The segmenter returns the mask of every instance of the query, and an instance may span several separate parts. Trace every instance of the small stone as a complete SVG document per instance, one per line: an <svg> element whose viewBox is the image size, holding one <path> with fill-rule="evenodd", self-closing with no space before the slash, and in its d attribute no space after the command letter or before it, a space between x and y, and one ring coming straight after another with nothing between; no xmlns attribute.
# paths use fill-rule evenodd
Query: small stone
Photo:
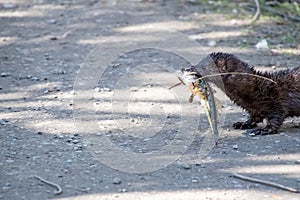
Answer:
<svg viewBox="0 0 300 200"><path fill-rule="evenodd" d="M237 24L237 20L233 19L230 21L231 24L236 25Z"/></svg>
<svg viewBox="0 0 300 200"><path fill-rule="evenodd" d="M131 87L130 90L132 92L137 92L138 90L138 88L136 87Z"/></svg>
<svg viewBox="0 0 300 200"><path fill-rule="evenodd" d="M238 10L237 9L233 9L232 12L233 14L237 14L238 12Z"/></svg>
<svg viewBox="0 0 300 200"><path fill-rule="evenodd" d="M69 92L71 93L69 94L74 95L75 93L75 91L73 90Z"/></svg>
<svg viewBox="0 0 300 200"><path fill-rule="evenodd" d="M191 182L193 183L197 183L200 182L196 179L192 179Z"/></svg>
<svg viewBox="0 0 300 200"><path fill-rule="evenodd" d="M266 39L262 39L262 40L258 42L255 46L257 50L269 50L269 48L268 43Z"/></svg>
<svg viewBox="0 0 300 200"><path fill-rule="evenodd" d="M111 67L116 68L121 66L121 63L115 63L111 65L113 66Z"/></svg>
<svg viewBox="0 0 300 200"><path fill-rule="evenodd" d="M185 169L191 169L191 166L185 163L183 165L182 163L182 168Z"/></svg>
<svg viewBox="0 0 300 200"><path fill-rule="evenodd" d="M4 72L0 74L1 77L6 77L10 75L11 74L7 73Z"/></svg>
<svg viewBox="0 0 300 200"><path fill-rule="evenodd" d="M112 90L109 88L103 88L104 91L110 92Z"/></svg>
<svg viewBox="0 0 300 200"><path fill-rule="evenodd" d="M124 188L119 191L123 193L124 193L128 191L128 190Z"/></svg>
<svg viewBox="0 0 300 200"><path fill-rule="evenodd" d="M51 39L49 40L53 40L52 41L59 39L58 38L54 36L49 38Z"/></svg>
<svg viewBox="0 0 300 200"><path fill-rule="evenodd" d="M205 168L205 165L204 165L200 163L196 163L195 165L201 168Z"/></svg>
<svg viewBox="0 0 300 200"><path fill-rule="evenodd" d="M100 92L102 90L98 87L97 86L94 90L96 91L94 92Z"/></svg>
<svg viewBox="0 0 300 200"><path fill-rule="evenodd" d="M56 24L57 22L58 21L54 19L51 19L47 20L47 23L52 24Z"/></svg>
<svg viewBox="0 0 300 200"><path fill-rule="evenodd" d="M209 41L207 44L209 47L215 47L217 44L218 43L214 40Z"/></svg>
<svg viewBox="0 0 300 200"><path fill-rule="evenodd" d="M82 187L78 189L82 192L86 192L90 191L90 188L88 187Z"/></svg>
<svg viewBox="0 0 300 200"><path fill-rule="evenodd" d="M40 131L39 130L36 134L40 135L44 134Z"/></svg>
<svg viewBox="0 0 300 200"><path fill-rule="evenodd" d="M39 78L35 77L31 77L33 78L30 78L30 80L35 81L39 81Z"/></svg>
<svg viewBox="0 0 300 200"><path fill-rule="evenodd" d="M72 140L72 143L76 144L79 143L79 140Z"/></svg>
<svg viewBox="0 0 300 200"><path fill-rule="evenodd" d="M231 147L235 150L239 149L238 148L238 145L234 145Z"/></svg>
<svg viewBox="0 0 300 200"><path fill-rule="evenodd" d="M121 179L117 178L114 178L113 180L113 184L121 184L122 183Z"/></svg>
<svg viewBox="0 0 300 200"><path fill-rule="evenodd" d="M0 125L6 125L7 123L7 121L5 120L0 119Z"/></svg>
<svg viewBox="0 0 300 200"><path fill-rule="evenodd" d="M6 192L11 188L7 186L3 186L5 187L2 187L2 191L5 192Z"/></svg>
<svg viewBox="0 0 300 200"><path fill-rule="evenodd" d="M4 9L13 9L17 8L17 4L13 3L3 3L2 6Z"/></svg>

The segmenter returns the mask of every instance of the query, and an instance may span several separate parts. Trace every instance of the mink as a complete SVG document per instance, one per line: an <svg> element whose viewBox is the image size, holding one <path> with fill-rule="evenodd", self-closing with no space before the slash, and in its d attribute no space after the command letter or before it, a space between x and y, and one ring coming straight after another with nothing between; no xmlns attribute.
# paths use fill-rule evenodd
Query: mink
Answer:
<svg viewBox="0 0 300 200"><path fill-rule="evenodd" d="M273 72L264 72L256 70L251 66L244 62L234 55L232 54L217 52L219 53L212 53L199 62L195 67L200 72L210 72L222 74L220 79L214 78L207 79L225 92L226 95L236 104L249 113L249 119L244 122L237 122L232 126L236 129L253 129L250 131L252 135L257 135L276 134L281 126L285 118L290 117L295 117L300 116L300 67ZM257 124L264 122L265 127L258 127Z"/></svg>

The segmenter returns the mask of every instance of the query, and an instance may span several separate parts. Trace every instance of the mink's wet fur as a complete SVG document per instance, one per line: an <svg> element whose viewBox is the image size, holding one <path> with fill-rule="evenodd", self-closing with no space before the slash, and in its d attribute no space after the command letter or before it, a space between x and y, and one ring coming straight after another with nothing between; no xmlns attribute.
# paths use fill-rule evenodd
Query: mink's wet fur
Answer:
<svg viewBox="0 0 300 200"><path fill-rule="evenodd" d="M246 122L238 122L234 124L234 128L241 129L251 129L256 127L257 123L264 121L267 122L266 127L259 129L259 128L251 130L253 134L273 134L277 133L285 118L290 117L300 116L300 66L290 70L285 70L274 72L263 72L255 70L255 69L232 54L224 53L218 52L220 53L211 53L198 64L195 67L199 72L228 73L226 72L243 73L262 76L269 79L272 79L274 82L263 78L249 75L229 74L221 75L223 81L217 81L217 79L212 79L208 80L215 83L219 88L223 89L227 96L239 106L246 110L249 113L250 117Z"/></svg>

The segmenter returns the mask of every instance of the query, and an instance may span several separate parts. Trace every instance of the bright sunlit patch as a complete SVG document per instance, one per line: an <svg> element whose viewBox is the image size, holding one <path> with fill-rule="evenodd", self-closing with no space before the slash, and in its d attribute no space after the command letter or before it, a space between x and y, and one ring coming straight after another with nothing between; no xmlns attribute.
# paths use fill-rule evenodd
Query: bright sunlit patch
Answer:
<svg viewBox="0 0 300 200"><path fill-rule="evenodd" d="M235 30L237 31L214 31L206 33L202 33L194 35L192 35L191 34L190 39L196 40L194 39L212 39L225 38L246 36L247 34L239 30Z"/></svg>
<svg viewBox="0 0 300 200"><path fill-rule="evenodd" d="M229 168L225 170L221 170L227 172L251 173L256 174L298 174L300 178L300 167L297 165L290 165L286 164L286 165L273 164L265 165L267 164L261 165L257 165L259 164L247 167Z"/></svg>
<svg viewBox="0 0 300 200"><path fill-rule="evenodd" d="M138 192L116 193L101 193L86 195L70 197L62 198L56 198L62 200L81 200L104 199L115 199L130 200L134 199L153 200L153 199L158 200L188 200L211 199L288 199L296 199L298 194L293 194L285 192L279 191L269 191L271 190L262 191L259 189L252 189L248 190L242 189L230 189L226 190L222 189L218 190L209 188L204 188L197 190L184 190L166 191L144 192Z"/></svg>
<svg viewBox="0 0 300 200"><path fill-rule="evenodd" d="M0 37L0 46L8 45L13 43L17 41L18 39L18 37L14 37L13 35L13 37L9 36L5 37Z"/></svg>
<svg viewBox="0 0 300 200"><path fill-rule="evenodd" d="M33 10L29 11L31 12L27 11L13 11L15 12L8 11L4 11L0 12L0 17L39 17L43 16L43 14L41 11Z"/></svg>
<svg viewBox="0 0 300 200"><path fill-rule="evenodd" d="M195 29L199 27L199 25L195 23L189 22L171 21L165 21L167 22L163 22L149 23L136 25L119 28L116 29L116 31L121 32L140 32L140 30L142 30L148 27L151 28L149 27L153 28L153 31L162 30L170 30L183 31L193 29Z"/></svg>

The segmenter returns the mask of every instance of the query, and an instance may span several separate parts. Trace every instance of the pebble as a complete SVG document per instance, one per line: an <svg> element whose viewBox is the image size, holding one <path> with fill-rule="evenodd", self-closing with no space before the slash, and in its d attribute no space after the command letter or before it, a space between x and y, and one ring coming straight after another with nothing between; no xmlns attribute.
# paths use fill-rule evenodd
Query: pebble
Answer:
<svg viewBox="0 0 300 200"><path fill-rule="evenodd" d="M130 90L131 92L135 92L139 90L138 89L137 87L131 87Z"/></svg>
<svg viewBox="0 0 300 200"><path fill-rule="evenodd" d="M233 14L237 14L238 12L238 10L237 9L233 9L232 12Z"/></svg>
<svg viewBox="0 0 300 200"><path fill-rule="evenodd" d="M52 74L67 74L67 72L61 69L54 69L52 72Z"/></svg>
<svg viewBox="0 0 300 200"><path fill-rule="evenodd" d="M57 22L57 20L53 19L49 19L48 18L47 23L52 24L56 24Z"/></svg>
<svg viewBox="0 0 300 200"><path fill-rule="evenodd" d="M53 41L53 40L57 40L58 38L54 36L50 37L49 39Z"/></svg>
<svg viewBox="0 0 300 200"><path fill-rule="evenodd" d="M191 169L191 166L185 163L183 165L182 163L182 168L185 169Z"/></svg>
<svg viewBox="0 0 300 200"><path fill-rule="evenodd" d="M102 90L98 87L97 87L93 90L96 92L100 92Z"/></svg>
<svg viewBox="0 0 300 200"><path fill-rule="evenodd" d="M5 77L10 76L10 75L11 74L7 73L4 72L0 74L1 77Z"/></svg>
<svg viewBox="0 0 300 200"><path fill-rule="evenodd" d="M9 122L8 121L0 119L0 125L5 125Z"/></svg>
<svg viewBox="0 0 300 200"><path fill-rule="evenodd" d="M198 183L199 181L198 180L194 178L194 179L191 180L192 183Z"/></svg>
<svg viewBox="0 0 300 200"><path fill-rule="evenodd" d="M215 47L217 44L218 43L214 40L209 41L207 44L209 47Z"/></svg>
<svg viewBox="0 0 300 200"><path fill-rule="evenodd" d="M103 88L104 91L110 92L112 90L109 88Z"/></svg>
<svg viewBox="0 0 300 200"><path fill-rule="evenodd" d="M3 3L2 6L4 9L13 9L17 8L17 4L13 3Z"/></svg>
<svg viewBox="0 0 300 200"><path fill-rule="evenodd" d="M114 178L113 180L113 184L121 184L122 183L121 179L117 178Z"/></svg>
<svg viewBox="0 0 300 200"><path fill-rule="evenodd" d="M35 77L31 77L33 78L30 78L30 80L35 81L39 81L39 78Z"/></svg>
<svg viewBox="0 0 300 200"><path fill-rule="evenodd" d="M7 192L8 191L10 187L8 186L4 186L3 188L2 186L2 191L5 192Z"/></svg>
<svg viewBox="0 0 300 200"><path fill-rule="evenodd" d="M262 39L262 40L258 42L255 46L257 50L268 50L269 49L267 40L266 39Z"/></svg>
<svg viewBox="0 0 300 200"><path fill-rule="evenodd" d="M79 143L79 140L75 140L77 139L73 140L72 139L72 143L76 144Z"/></svg>
<svg viewBox="0 0 300 200"><path fill-rule="evenodd" d="M121 66L121 63L115 63L111 65L113 66L111 67L116 68Z"/></svg>
<svg viewBox="0 0 300 200"><path fill-rule="evenodd" d="M238 149L238 145L233 145L232 148L236 150Z"/></svg>
<svg viewBox="0 0 300 200"><path fill-rule="evenodd" d="M82 187L77 190L80 190L82 192L86 192L90 191L90 188L88 187Z"/></svg>
<svg viewBox="0 0 300 200"><path fill-rule="evenodd" d="M200 163L196 163L195 165L200 167L201 168L205 168L205 165L204 165Z"/></svg>
<svg viewBox="0 0 300 200"><path fill-rule="evenodd" d="M128 190L124 188L118 191L124 193L128 191Z"/></svg>

